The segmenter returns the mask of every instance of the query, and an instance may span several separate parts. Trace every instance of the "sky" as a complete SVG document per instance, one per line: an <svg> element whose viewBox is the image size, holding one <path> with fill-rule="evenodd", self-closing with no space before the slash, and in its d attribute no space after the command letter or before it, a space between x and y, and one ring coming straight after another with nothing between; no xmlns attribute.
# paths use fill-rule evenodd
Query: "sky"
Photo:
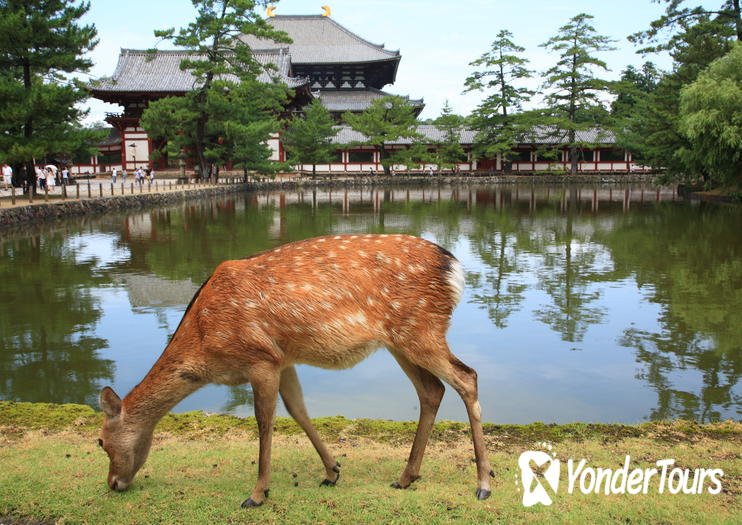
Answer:
<svg viewBox="0 0 742 525"><path fill-rule="evenodd" d="M530 60L530 68L542 73L551 66L556 56L539 46L553 35L575 15L584 12L594 16L592 23L598 33L613 38L616 50L600 54L611 70L603 78L615 79L628 64L638 66L649 59L665 70L672 64L667 56L650 55L645 57L636 54L636 47L626 39L628 35L648 28L651 21L660 16L665 7L650 0L597 1L593 0L531 0L527 3L499 0L459 0L453 3L434 0L284 0L273 3L277 15L322 14L322 4L331 7L333 19L361 37L392 50L400 50L402 58L395 83L384 88L388 92L424 99L426 106L420 118L436 118L446 100L458 114L469 114L484 97L480 92L462 93L466 77L475 70L467 64L488 50L498 31L505 28L514 34L514 42L526 48L524 56ZM82 23L94 23L99 32L99 45L89 54L94 64L88 76L94 78L112 75L121 48L146 49L157 46L162 49L173 48L169 43L159 43L152 33L156 29L185 26L194 19L195 10L189 0L91 0L91 10L82 19ZM91 99L86 103L90 110L86 123L102 121L106 112L119 112L121 107ZM720 1L701 1L693 4L718 5ZM537 87L541 77L538 72L530 87Z"/></svg>

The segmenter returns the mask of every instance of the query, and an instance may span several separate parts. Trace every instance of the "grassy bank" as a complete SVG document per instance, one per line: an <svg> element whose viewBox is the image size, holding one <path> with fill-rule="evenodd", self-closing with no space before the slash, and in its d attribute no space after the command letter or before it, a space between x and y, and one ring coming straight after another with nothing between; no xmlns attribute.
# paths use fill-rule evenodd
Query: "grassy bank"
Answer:
<svg viewBox="0 0 742 525"><path fill-rule="evenodd" d="M318 487L324 473L312 447L292 422L280 418L276 424L271 495L266 505L257 509L243 510L238 505L250 493L256 474L257 443L254 420L194 413L166 416L157 430L150 458L127 493L111 493L104 484L108 458L95 444L100 416L86 406L0 403L0 524L23 518L52 523L464 523L733 523L740 517L742 423L729 422L707 425L683 422L624 425L486 425L487 441L495 476L490 500L475 501L475 469L465 424L438 423L423 464L422 479L403 492L389 487L403 469L415 424L325 417L315 421L342 465L342 477L337 487ZM721 494L658 494L656 490L644 495L566 494L566 470L563 466L560 487L552 505L523 508L516 483L518 454L546 440L561 460L586 458L590 466L619 468L627 454L632 458L631 467L652 468L657 460L672 457L681 468L723 468Z"/></svg>

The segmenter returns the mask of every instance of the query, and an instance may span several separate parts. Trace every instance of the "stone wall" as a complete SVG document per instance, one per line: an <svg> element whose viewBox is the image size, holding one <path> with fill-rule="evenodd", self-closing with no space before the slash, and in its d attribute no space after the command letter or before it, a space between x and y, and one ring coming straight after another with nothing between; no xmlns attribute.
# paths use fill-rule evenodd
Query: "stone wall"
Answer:
<svg viewBox="0 0 742 525"><path fill-rule="evenodd" d="M446 177L414 176L337 178L337 176L312 179L306 178L290 180L269 180L200 189L192 189L162 193L140 194L37 204L7 208L0 208L0 228L16 224L33 223L73 216L102 213L147 207L167 205L193 199L241 192L274 190L279 189L349 187L387 185L450 185L519 184L546 184L565 183L590 184L651 183L654 177L646 175L627 175L584 175L574 176L560 175L526 176Z"/></svg>

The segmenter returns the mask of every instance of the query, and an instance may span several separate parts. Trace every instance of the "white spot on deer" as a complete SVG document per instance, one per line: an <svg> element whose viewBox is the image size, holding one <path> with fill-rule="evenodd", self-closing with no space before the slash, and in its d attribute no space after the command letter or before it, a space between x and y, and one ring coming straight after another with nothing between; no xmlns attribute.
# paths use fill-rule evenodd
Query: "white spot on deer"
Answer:
<svg viewBox="0 0 742 525"><path fill-rule="evenodd" d="M336 236L332 238L335 240L338 240L342 238L340 236Z"/></svg>
<svg viewBox="0 0 742 525"><path fill-rule="evenodd" d="M418 299L417 306L422 307L423 307L427 305L427 300L424 298Z"/></svg>
<svg viewBox="0 0 742 525"><path fill-rule="evenodd" d="M367 322L367 318L363 312L360 311L353 314L348 315L346 318L347 323L352 324L364 324Z"/></svg>
<svg viewBox="0 0 742 525"><path fill-rule="evenodd" d="M402 305L401 304L399 301L391 301L391 303L390 304L393 309L398 310L400 309Z"/></svg>
<svg viewBox="0 0 742 525"><path fill-rule="evenodd" d="M400 259L396 258L394 260L395 265L399 268L402 266L402 263Z"/></svg>
<svg viewBox="0 0 742 525"><path fill-rule="evenodd" d="M368 297L367 300L367 304L370 306L374 306L375 302L371 297Z"/></svg>
<svg viewBox="0 0 742 525"><path fill-rule="evenodd" d="M339 248L344 250L347 249L347 246L344 245L340 245ZM345 242L349 242L347 241L342 241Z"/></svg>
<svg viewBox="0 0 742 525"><path fill-rule="evenodd" d="M389 236L386 234L381 234L380 236L381 238L385 238Z"/></svg>
<svg viewBox="0 0 742 525"><path fill-rule="evenodd" d="M255 308L259 307L259 304L258 303L254 301L248 300L249 301L245 301L244 306L246 308Z"/></svg>
<svg viewBox="0 0 742 525"><path fill-rule="evenodd" d="M358 237L357 235L353 235L349 238L352 239L357 239Z"/></svg>
<svg viewBox="0 0 742 525"><path fill-rule="evenodd" d="M368 254L364 251L361 250L356 253L360 256L358 257L365 258L367 255Z"/></svg>
<svg viewBox="0 0 742 525"><path fill-rule="evenodd" d="M332 258L336 257L336 253L333 251L329 251L328 253L327 251L327 256L331 258Z"/></svg>
<svg viewBox="0 0 742 525"><path fill-rule="evenodd" d="M306 283L301 286L301 290L308 292L310 292L314 291L314 287L310 284L308 283Z"/></svg>
<svg viewBox="0 0 742 525"><path fill-rule="evenodd" d="M404 281L408 278L407 277L404 273L401 272L397 274L397 276L398 280L403 281Z"/></svg>
<svg viewBox="0 0 742 525"><path fill-rule="evenodd" d="M321 238L317 240L318 243L322 243L326 242L326 239L325 238Z"/></svg>
<svg viewBox="0 0 742 525"><path fill-rule="evenodd" d="M463 293L465 282L465 277L462 265L458 260L454 260L451 265L448 277L448 283L453 296L454 304L459 302Z"/></svg>
<svg viewBox="0 0 742 525"><path fill-rule="evenodd" d="M387 296L388 296L389 292L389 289L387 287L383 287L381 291L382 295Z"/></svg>

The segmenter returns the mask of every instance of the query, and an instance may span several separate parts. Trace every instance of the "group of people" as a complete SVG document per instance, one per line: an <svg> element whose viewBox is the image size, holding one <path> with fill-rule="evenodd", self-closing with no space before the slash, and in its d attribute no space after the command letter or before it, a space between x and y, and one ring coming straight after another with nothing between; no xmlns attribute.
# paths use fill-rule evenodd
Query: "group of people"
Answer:
<svg viewBox="0 0 742 525"><path fill-rule="evenodd" d="M67 167L65 166L60 170L54 165L48 165L43 168L39 166L35 166L35 171L37 183L40 190L49 189L50 191L54 189L57 184L66 185L70 184L70 173Z"/></svg>
<svg viewBox="0 0 742 525"><path fill-rule="evenodd" d="M148 169L137 168L134 172L135 182L142 185L147 179L150 183L154 182L155 177L155 173L153 169L146 168ZM116 183L119 176L121 177L121 182L124 183L126 182L127 173L125 169L120 170L114 166L111 171L112 183Z"/></svg>

